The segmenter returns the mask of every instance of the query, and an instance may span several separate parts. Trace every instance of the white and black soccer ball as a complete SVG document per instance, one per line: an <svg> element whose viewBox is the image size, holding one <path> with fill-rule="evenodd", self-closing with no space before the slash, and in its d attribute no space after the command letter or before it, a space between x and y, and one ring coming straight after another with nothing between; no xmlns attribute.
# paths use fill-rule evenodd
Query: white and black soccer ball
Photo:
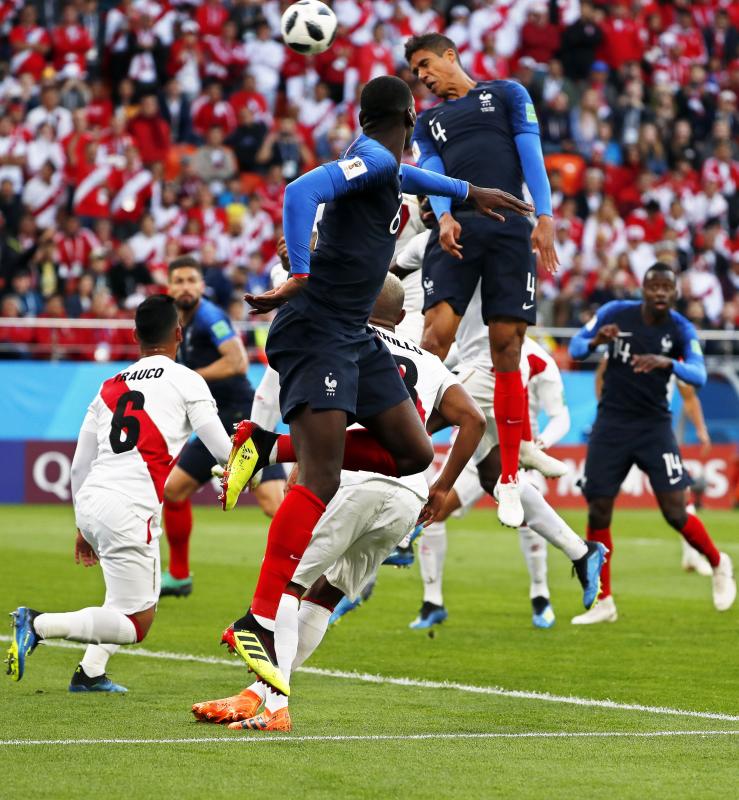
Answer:
<svg viewBox="0 0 739 800"><path fill-rule="evenodd" d="M317 54L323 52L329 48L334 40L337 28L337 19L331 8L319 0L299 0L287 8L281 17L281 31L284 42L293 50L304 55Z"/></svg>

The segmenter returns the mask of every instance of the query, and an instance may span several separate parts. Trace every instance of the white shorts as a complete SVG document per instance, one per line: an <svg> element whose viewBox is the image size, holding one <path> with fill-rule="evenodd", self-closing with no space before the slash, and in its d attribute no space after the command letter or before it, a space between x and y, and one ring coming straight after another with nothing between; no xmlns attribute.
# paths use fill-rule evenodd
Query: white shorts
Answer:
<svg viewBox="0 0 739 800"><path fill-rule="evenodd" d="M356 597L389 554L415 526L425 501L417 494L403 485L379 477L341 487L329 504L317 527L293 577L293 581L308 589L321 575L325 575L330 584L341 590L350 598Z"/></svg>
<svg viewBox="0 0 739 800"><path fill-rule="evenodd" d="M482 410L486 420L486 430L476 450L472 460L474 466L479 464L499 442L498 433L494 415L493 404L495 381L492 373L477 368L460 365L458 376L460 382Z"/></svg>
<svg viewBox="0 0 739 800"><path fill-rule="evenodd" d="M127 614L133 614L150 608L158 602L160 587L160 567L159 544L161 529L157 514L148 521L135 514L130 508L126 498L116 492L97 489L86 490L82 487L75 500L77 526L82 535L93 548L100 561L106 588L105 606Z"/></svg>

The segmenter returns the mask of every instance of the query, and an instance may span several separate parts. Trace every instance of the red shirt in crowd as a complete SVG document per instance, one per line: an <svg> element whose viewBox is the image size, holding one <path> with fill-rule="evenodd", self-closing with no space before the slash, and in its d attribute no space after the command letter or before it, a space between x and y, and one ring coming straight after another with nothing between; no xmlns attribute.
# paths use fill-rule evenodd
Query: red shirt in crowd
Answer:
<svg viewBox="0 0 739 800"><path fill-rule="evenodd" d="M164 162L171 144L171 132L168 123L160 116L148 117L139 114L128 123L128 130L135 142L143 163L147 165L156 162Z"/></svg>

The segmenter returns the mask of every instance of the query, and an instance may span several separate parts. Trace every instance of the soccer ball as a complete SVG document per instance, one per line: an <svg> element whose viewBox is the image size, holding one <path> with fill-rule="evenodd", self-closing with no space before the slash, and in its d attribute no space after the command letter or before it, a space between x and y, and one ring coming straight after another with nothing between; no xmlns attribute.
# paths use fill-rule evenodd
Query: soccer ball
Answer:
<svg viewBox="0 0 739 800"><path fill-rule="evenodd" d="M281 31L284 42L293 50L304 55L316 54L326 51L331 45L336 35L337 21L335 14L327 5L319 0L299 0L286 9L281 18Z"/></svg>

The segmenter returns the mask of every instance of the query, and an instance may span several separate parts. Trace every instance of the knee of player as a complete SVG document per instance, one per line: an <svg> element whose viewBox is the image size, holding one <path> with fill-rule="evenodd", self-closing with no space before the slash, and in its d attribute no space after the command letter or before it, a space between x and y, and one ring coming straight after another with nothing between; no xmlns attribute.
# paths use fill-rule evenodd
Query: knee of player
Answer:
<svg viewBox="0 0 739 800"><path fill-rule="evenodd" d="M171 483L169 481L164 485L163 497L165 502L170 503L180 503L188 499L189 493L185 487L179 485L175 482Z"/></svg>
<svg viewBox="0 0 739 800"><path fill-rule="evenodd" d="M255 493L257 501L263 513L270 518L274 517L281 503L284 496L284 481L274 480L260 485Z"/></svg>
<svg viewBox="0 0 739 800"><path fill-rule="evenodd" d="M156 614L156 605L145 610L128 616L135 628L136 632L136 641L140 642L144 640L152 625Z"/></svg>
<svg viewBox="0 0 739 800"><path fill-rule="evenodd" d="M687 522L687 513L685 507L676 505L675 507L662 508L663 516L666 522L673 528L678 531L682 531Z"/></svg>

